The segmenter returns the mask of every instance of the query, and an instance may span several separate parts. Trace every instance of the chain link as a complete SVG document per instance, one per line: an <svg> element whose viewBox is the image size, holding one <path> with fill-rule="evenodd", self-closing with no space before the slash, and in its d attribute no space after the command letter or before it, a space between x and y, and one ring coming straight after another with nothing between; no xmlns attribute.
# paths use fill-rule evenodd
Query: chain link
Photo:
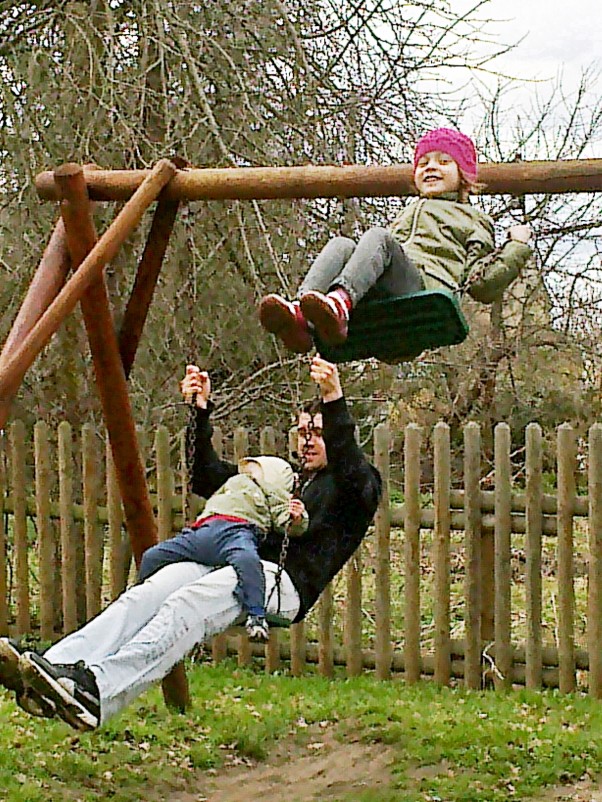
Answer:
<svg viewBox="0 0 602 802"><path fill-rule="evenodd" d="M196 393L187 405L188 407L188 418L185 433L185 464L183 470L183 477L185 484L185 499L184 520L189 521L192 510L192 474L196 453Z"/></svg>

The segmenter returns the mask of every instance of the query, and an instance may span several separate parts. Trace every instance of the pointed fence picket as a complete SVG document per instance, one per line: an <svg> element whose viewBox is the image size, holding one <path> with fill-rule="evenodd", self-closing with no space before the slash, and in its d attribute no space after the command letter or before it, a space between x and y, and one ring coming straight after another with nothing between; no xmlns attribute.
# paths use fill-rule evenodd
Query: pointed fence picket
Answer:
<svg viewBox="0 0 602 802"><path fill-rule="evenodd" d="M391 503L393 480L400 478L391 430L382 423L374 429L372 455L383 481L382 500L375 518L373 534L347 564L344 573L326 588L310 618L285 630L274 628L266 645L251 644L240 627L212 638L211 657L217 662L234 653L242 666L262 657L266 671L276 671L286 662L292 675L301 675L311 663L324 677L336 676L340 665L350 677L370 669L380 680L402 672L409 683L428 676L444 686L459 679L470 689L493 683L499 689L522 683L531 688L558 686L563 694L587 683L591 695L602 697L602 469L602 424L593 425L589 433L587 495L578 495L577 433L566 423L556 433L556 495L543 492L543 433L538 424L529 424L525 433L524 489L513 486L513 459L510 427L502 422L494 430L494 470L485 489L481 429L473 422L463 428L461 487L451 471L458 462L452 449L450 427L442 421L429 433L412 423L405 428L402 479L403 503ZM44 640L55 639L81 625L77 594L84 591L88 619L122 591L131 575L131 558L107 435L86 424L79 433L63 422L54 431L44 422L37 422L29 436L23 423L15 421L0 444L0 632L20 635L35 631ZM153 432L138 431L161 539L168 538L202 510L202 501L191 494L186 469L186 441L183 431L174 436L162 425ZM267 426L256 438L241 427L228 439L217 427L212 439L217 454L236 461L249 453L283 454L283 444L275 431ZM588 528L587 650L578 638L575 559L576 537ZM554 593L543 593L544 549L550 550L550 538L554 538ZM519 642L514 635L518 581L524 592L524 633ZM543 617L552 597L556 624L552 643ZM517 546L524 548L524 574L512 576ZM432 465L432 485L424 487L425 465ZM293 431L288 440L288 455L296 446Z"/></svg>

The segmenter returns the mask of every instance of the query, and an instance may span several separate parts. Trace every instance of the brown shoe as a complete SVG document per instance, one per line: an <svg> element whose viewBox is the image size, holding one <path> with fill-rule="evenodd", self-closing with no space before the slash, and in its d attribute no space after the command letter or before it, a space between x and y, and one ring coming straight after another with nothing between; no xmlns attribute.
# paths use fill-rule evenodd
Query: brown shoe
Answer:
<svg viewBox="0 0 602 802"><path fill-rule="evenodd" d="M262 299L259 308L260 322L264 329L278 337L290 351L303 354L309 352L314 346L312 338L300 308L299 302L291 302L277 294L269 294Z"/></svg>
<svg viewBox="0 0 602 802"><path fill-rule="evenodd" d="M315 291L310 291L302 295L300 301L301 309L305 320L313 325L319 338L327 345L340 345L347 339L348 327L348 313L346 307L332 295L328 295Z"/></svg>

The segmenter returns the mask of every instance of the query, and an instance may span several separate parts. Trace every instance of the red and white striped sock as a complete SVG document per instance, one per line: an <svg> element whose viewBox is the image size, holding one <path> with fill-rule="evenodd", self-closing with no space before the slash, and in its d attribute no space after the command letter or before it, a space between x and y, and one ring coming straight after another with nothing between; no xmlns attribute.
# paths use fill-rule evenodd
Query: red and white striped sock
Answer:
<svg viewBox="0 0 602 802"><path fill-rule="evenodd" d="M344 319L348 319L353 306L352 300L348 292L343 287L338 287L327 294L327 297L332 299L336 305Z"/></svg>

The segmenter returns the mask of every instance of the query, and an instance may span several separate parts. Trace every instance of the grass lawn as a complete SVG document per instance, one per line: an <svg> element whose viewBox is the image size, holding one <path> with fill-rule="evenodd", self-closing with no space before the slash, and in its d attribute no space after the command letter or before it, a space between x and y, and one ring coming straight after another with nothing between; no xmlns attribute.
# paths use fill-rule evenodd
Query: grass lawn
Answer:
<svg viewBox="0 0 602 802"><path fill-rule="evenodd" d="M6 695L0 697L0 799L15 802L50 800L179 800L191 802L206 799L200 791L210 777L226 772L228 764L268 760L278 744L293 753L308 749L308 737L315 741L327 730L335 740L380 745L392 755L386 787L371 788L369 776L360 789L327 798L344 802L448 802L467 802L529 799L547 786L602 773L602 705L582 695L564 696L551 692L535 693L518 690L507 694L438 687L426 682L410 687L399 681L380 683L370 676L329 681L313 675L299 679L281 675L267 676L257 669L238 669L231 660L216 667L207 664L193 665L188 673L195 705L187 716L167 712L157 688L97 732L79 735L60 722L33 719L20 711ZM431 771L415 771L421 767L431 767Z"/></svg>

